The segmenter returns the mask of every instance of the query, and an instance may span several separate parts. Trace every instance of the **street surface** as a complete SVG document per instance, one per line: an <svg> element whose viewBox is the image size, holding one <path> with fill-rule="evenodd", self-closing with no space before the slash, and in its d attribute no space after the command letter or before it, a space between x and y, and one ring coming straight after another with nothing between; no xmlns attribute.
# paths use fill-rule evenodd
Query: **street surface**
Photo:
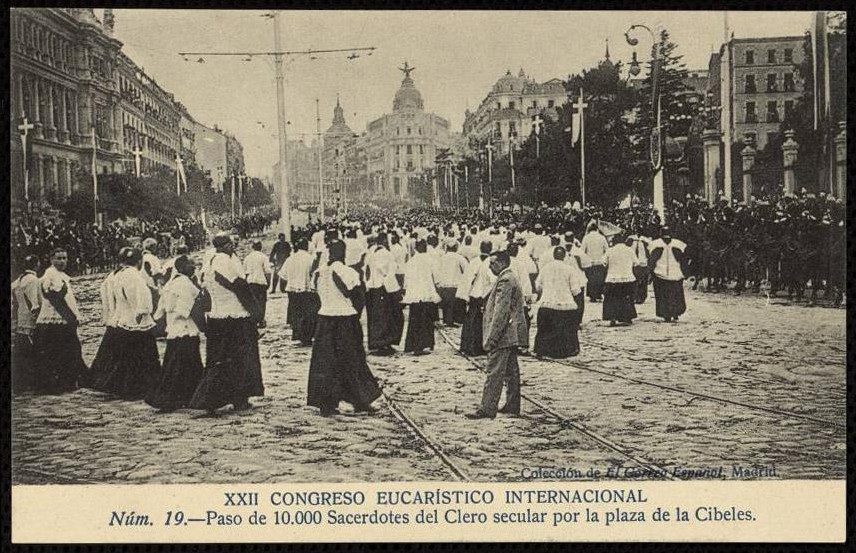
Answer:
<svg viewBox="0 0 856 553"><path fill-rule="evenodd" d="M725 467L723 478L732 478L732 466L776 468L766 479L845 478L845 309L803 307L752 295L710 294L687 291L688 312L674 325L655 319L653 297L637 308L639 317L630 328L611 328L600 319L601 304L587 304L579 357L557 362L521 357L522 393L639 459L670 472ZM268 302L268 327L259 342L267 396L253 399L254 409L239 414L224 410L218 418L202 418L192 410L160 415L143 403L114 400L87 389L58 397L26 395L13 399L13 483L172 483L394 481L450 480L456 477L427 444L396 416L383 398L374 414L354 414L342 403L342 415L326 419L304 404L311 349L297 347L284 325L286 296L276 294ZM524 400L522 416L473 421L463 417L478 405L484 374L438 333L434 353L424 356L369 357L369 365L399 409L473 481L522 481L524 469L576 469L638 468L629 459ZM87 363L92 362L103 332L98 295L100 275L74 279L81 314L80 334ZM442 333L456 345L461 330L443 328Z"/></svg>

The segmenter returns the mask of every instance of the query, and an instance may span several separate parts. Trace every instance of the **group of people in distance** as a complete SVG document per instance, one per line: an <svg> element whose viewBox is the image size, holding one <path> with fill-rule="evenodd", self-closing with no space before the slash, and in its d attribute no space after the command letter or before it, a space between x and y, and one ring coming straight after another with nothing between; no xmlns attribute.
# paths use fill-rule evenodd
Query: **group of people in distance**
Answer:
<svg viewBox="0 0 856 553"><path fill-rule="evenodd" d="M78 317L71 281L64 271L64 252L57 249L45 274L37 278L38 261L16 280L14 294L17 301L16 372L34 377L43 392L60 392L83 386L127 400L142 400L162 411L190 408L213 414L224 405L246 411L250 398L264 393L258 342L260 329L265 327L268 294L287 293L286 324L295 343L312 348L307 393L307 405L319 408L322 415L336 414L341 401L351 404L355 412L368 412L382 392L367 363L367 355L392 355L403 342L403 352L423 356L435 348L435 326L460 327L460 353L471 356L487 355L487 380L475 419L520 411L518 351L528 354L531 318L537 321L532 351L537 357L566 358L580 353L579 331L586 303L603 302L603 319L614 325L629 325L636 316L635 304L644 301L652 274L659 318L676 322L686 309L681 266L685 245L663 227L657 240L627 232L613 236L612 245L594 220L580 239L571 231L550 234L538 223L530 230L515 226L440 224L432 220L374 222L356 216L337 222L295 230L291 243L281 234L267 255L257 240L242 261L236 253L236 236L219 232L198 264L183 250L173 259L162 261L151 252L151 242L119 250L116 267L104 277L100 291L105 331L91 368L84 365L76 332ZM506 405L497 406L504 381L508 384ZM161 363L156 342L165 337L167 347ZM202 334L206 336L204 364L200 352Z"/></svg>

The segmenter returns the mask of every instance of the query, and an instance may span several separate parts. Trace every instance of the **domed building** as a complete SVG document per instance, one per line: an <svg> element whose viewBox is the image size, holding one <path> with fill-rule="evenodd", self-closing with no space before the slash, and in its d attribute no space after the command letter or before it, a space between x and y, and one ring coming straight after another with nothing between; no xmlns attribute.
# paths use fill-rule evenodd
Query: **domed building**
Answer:
<svg viewBox="0 0 856 553"><path fill-rule="evenodd" d="M415 68L406 63L398 69L405 75L393 100L392 111L370 122L367 127L366 140L368 187L373 197L395 198L406 200L410 198L410 182L432 167L438 150L448 147L450 140L449 120L434 114L425 112L422 94L416 87L411 75Z"/></svg>
<svg viewBox="0 0 856 553"><path fill-rule="evenodd" d="M463 128L463 133L468 142L481 144L491 140L496 144L499 153L507 153L511 136L519 142L526 139L532 131L532 120L537 114L555 119L557 115L556 108L568 101L563 81L555 78L539 84L521 68L516 76L509 70L496 81L491 90L475 111L466 110Z"/></svg>

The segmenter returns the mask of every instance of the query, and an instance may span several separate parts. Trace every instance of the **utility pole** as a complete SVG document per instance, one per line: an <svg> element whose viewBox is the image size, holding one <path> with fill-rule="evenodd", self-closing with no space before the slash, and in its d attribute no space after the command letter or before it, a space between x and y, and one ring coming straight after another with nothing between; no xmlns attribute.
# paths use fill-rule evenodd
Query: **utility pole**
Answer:
<svg viewBox="0 0 856 553"><path fill-rule="evenodd" d="M485 147L487 151L488 173L488 215L491 219L493 215L493 190L492 173L493 151L495 147L490 140Z"/></svg>
<svg viewBox="0 0 856 553"><path fill-rule="evenodd" d="M723 53L720 74L721 99L720 104L722 108L720 117L724 143L722 172L723 178L723 194L730 203L732 194L732 116L733 99L732 88L732 49L729 26L728 11L723 11Z"/></svg>
<svg viewBox="0 0 856 553"><path fill-rule="evenodd" d="M262 16L272 19L274 24L274 40L275 50L264 52L177 52L186 61L191 61L189 56L200 56L199 61L204 61L203 56L240 56L246 61L252 60L254 56L274 57L274 61L277 90L277 110L279 147L280 201L282 215L280 220L281 232L285 234L287 240L291 241L290 206L289 188L287 180L287 155L288 151L287 140L285 106L285 86L283 66L283 55L303 55L314 56L321 54L343 52L352 52L348 59L356 59L358 51L375 51L375 47L290 51L283 51L281 47L280 14L278 10L273 10L272 14L268 13Z"/></svg>
<svg viewBox="0 0 856 553"><path fill-rule="evenodd" d="M274 35L274 46L276 53L274 54L277 101L277 110L279 150L280 198L281 217L280 221L281 231L285 236L287 241L291 242L290 205L290 195L287 179L287 135L285 105L285 86L283 68L283 57L281 44L280 17L280 11L275 9L273 13Z"/></svg>
<svg viewBox="0 0 856 553"><path fill-rule="evenodd" d="M323 144L323 136L321 132L319 99L316 97L316 128L318 139L318 164L319 186L319 201L318 210L319 221L323 221L325 213L324 202L323 164L322 159L324 149Z"/></svg>

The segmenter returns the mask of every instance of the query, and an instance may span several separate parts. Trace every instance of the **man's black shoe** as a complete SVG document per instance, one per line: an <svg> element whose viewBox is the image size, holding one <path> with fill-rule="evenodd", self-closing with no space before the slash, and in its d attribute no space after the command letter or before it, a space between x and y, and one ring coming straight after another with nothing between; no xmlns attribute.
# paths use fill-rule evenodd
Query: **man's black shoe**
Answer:
<svg viewBox="0 0 856 553"><path fill-rule="evenodd" d="M494 419L495 415L491 416L479 410L465 415L469 419Z"/></svg>

